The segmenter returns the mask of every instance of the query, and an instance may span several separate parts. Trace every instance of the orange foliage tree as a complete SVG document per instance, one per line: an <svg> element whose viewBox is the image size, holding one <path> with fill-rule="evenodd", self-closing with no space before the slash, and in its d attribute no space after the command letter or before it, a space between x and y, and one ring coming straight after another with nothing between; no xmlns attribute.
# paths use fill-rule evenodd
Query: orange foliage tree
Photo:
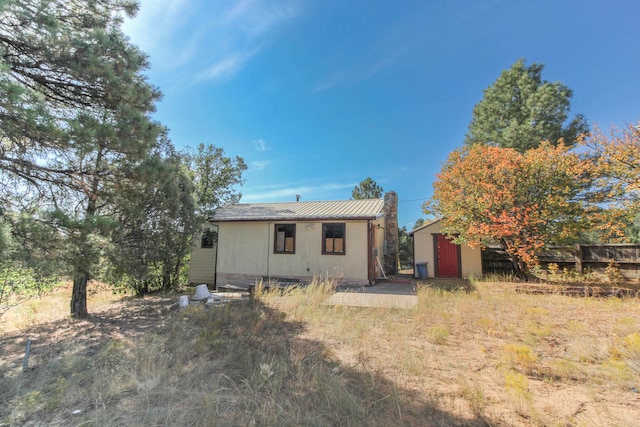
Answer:
<svg viewBox="0 0 640 427"><path fill-rule="evenodd" d="M603 239L610 240L625 241L625 225L630 224L634 216L640 214L640 125L629 125L621 130L613 127L607 135L596 126L591 134L582 138L581 144L588 148L588 154L594 162L594 167L593 171L594 183L590 197L595 206L604 207L595 211L593 215L595 229Z"/></svg>
<svg viewBox="0 0 640 427"><path fill-rule="evenodd" d="M572 152L561 142L555 147L545 142L537 148L521 153L513 149L481 145L465 146L451 153L441 172L437 175L432 199L423 206L426 212L442 217L443 232L452 238L455 243L473 246L484 245L500 245L509 255L518 277L527 278L530 268L537 264L536 253L548 242L562 242L575 238L585 224L587 205L579 198L589 181L591 164Z"/></svg>

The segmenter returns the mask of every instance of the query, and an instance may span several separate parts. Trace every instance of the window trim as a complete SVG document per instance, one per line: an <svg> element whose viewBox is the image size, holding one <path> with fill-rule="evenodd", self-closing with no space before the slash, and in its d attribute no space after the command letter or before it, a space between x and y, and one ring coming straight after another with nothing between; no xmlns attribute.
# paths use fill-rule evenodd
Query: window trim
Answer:
<svg viewBox="0 0 640 427"><path fill-rule="evenodd" d="M215 247L217 238L215 233L211 228L207 227L202 230L200 246L201 249L212 249ZM205 245L205 240L207 240L211 243Z"/></svg>
<svg viewBox="0 0 640 427"><path fill-rule="evenodd" d="M274 233L273 254L296 254L296 223L275 223L274 226ZM278 233L278 227L293 227L293 236L288 236L293 238L293 251L286 251L286 239L284 245L285 250L281 251L277 251L278 239L277 240ZM287 237L285 233L285 239Z"/></svg>
<svg viewBox="0 0 640 427"><path fill-rule="evenodd" d="M346 223L342 222L339 223L334 222L330 223L322 223L322 235L321 239L322 253L324 255L346 255ZM326 250L326 236L325 238L327 226L342 226L342 252L330 251L330 252ZM335 240L335 237L332 238Z"/></svg>

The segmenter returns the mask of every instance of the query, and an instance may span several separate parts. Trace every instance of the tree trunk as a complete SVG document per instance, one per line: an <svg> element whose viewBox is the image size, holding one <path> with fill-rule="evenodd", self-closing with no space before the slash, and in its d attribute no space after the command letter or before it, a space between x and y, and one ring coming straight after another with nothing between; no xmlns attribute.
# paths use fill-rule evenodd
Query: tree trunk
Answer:
<svg viewBox="0 0 640 427"><path fill-rule="evenodd" d="M175 283L172 285L176 287L180 285L180 279L182 267L182 259L179 259L176 263L174 274L174 277Z"/></svg>
<svg viewBox="0 0 640 427"><path fill-rule="evenodd" d="M162 285L162 289L170 289L172 284L171 275L171 273L172 265L165 261L162 268L163 272Z"/></svg>
<svg viewBox="0 0 640 427"><path fill-rule="evenodd" d="M529 274L527 266L520 258L513 254L508 250L508 246L505 241L501 241L501 245L503 250L508 254L513 266L516 277L528 281L529 279Z"/></svg>
<svg viewBox="0 0 640 427"><path fill-rule="evenodd" d="M75 275L74 280L71 303L71 317L84 318L88 316L87 303L87 291L88 273L84 272L80 272Z"/></svg>
<svg viewBox="0 0 640 427"><path fill-rule="evenodd" d="M90 269L87 265L87 260L85 257L79 258L75 257L74 262L75 271L71 303L71 317L83 318L88 316L87 301L87 285ZM96 201L98 197L99 181L98 175L95 175L92 180L90 191L87 195L87 206L85 212L85 224L82 229L79 244L80 246L90 245L88 237L89 230L85 227L91 222L87 219L94 217L96 213ZM103 153L102 147L100 147L95 162L95 169L100 170Z"/></svg>
<svg viewBox="0 0 640 427"><path fill-rule="evenodd" d="M149 280L147 279L146 278L138 288L137 295L137 296L142 297L143 297L148 294L149 294Z"/></svg>
<svg viewBox="0 0 640 427"><path fill-rule="evenodd" d="M522 260L515 256L511 256L512 262L514 266L516 277L517 277L526 281L530 280L529 279L529 276L528 269L525 264Z"/></svg>

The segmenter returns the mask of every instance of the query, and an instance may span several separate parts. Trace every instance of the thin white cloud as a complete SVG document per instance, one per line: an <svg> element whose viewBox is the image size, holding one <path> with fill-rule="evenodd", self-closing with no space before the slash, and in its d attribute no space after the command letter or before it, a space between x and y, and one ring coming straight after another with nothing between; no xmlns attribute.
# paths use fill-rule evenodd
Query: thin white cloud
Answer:
<svg viewBox="0 0 640 427"><path fill-rule="evenodd" d="M388 68L398 64L399 60L405 53L402 46L380 54L374 53L369 53L360 57L344 59L329 69L312 88L311 92L316 93L325 91L335 87L362 81L366 80L374 76Z"/></svg>
<svg viewBox="0 0 640 427"><path fill-rule="evenodd" d="M272 202L294 200L296 195L301 195L303 199L308 201L313 200L320 200L330 198L331 193L348 189L353 189L358 183L327 183L327 184L304 186L288 187L277 187L271 186L259 188L247 189L250 190L243 193L241 202L246 203ZM337 198L341 199L347 199L350 194L350 190L347 196Z"/></svg>
<svg viewBox="0 0 640 427"><path fill-rule="evenodd" d="M271 165L271 161L265 160L263 161L255 161L251 162L249 166L249 170L254 171L265 169L270 163Z"/></svg>
<svg viewBox="0 0 640 427"><path fill-rule="evenodd" d="M257 151L262 152L266 151L268 149L267 146L266 141L265 141L262 139L258 139L252 141Z"/></svg>
<svg viewBox="0 0 640 427"><path fill-rule="evenodd" d="M238 53L221 59L210 67L199 74L194 81L196 82L204 80L219 80L231 77L239 71L255 52Z"/></svg>
<svg viewBox="0 0 640 427"><path fill-rule="evenodd" d="M184 69L185 73L191 75L194 82L225 80L233 76L245 67L251 58L268 44L269 37L285 22L300 14L299 0L281 0L274 2L267 0L221 0L214 2L206 0L141 0L141 6L137 17L132 20L126 20L123 29L137 45L150 55L153 66L163 69Z"/></svg>
<svg viewBox="0 0 640 427"><path fill-rule="evenodd" d="M140 8L136 16L132 19L125 19L123 26L123 31L139 46L148 53L153 53L162 46L163 42L180 27L184 26L185 22L189 16L190 4L191 0L142 0L140 3Z"/></svg>
<svg viewBox="0 0 640 427"><path fill-rule="evenodd" d="M323 72L311 89L311 93L318 93L338 87L362 82L379 74L388 69L400 66L415 60L416 56L420 54L432 39L431 33L422 28L422 23L413 15L406 19L395 23L377 33L369 43L340 56L334 56L328 60L325 67L320 67Z"/></svg>
<svg viewBox="0 0 640 427"><path fill-rule="evenodd" d="M216 26L222 28L236 32L236 36L244 37L249 39L258 37L263 35L282 22L294 17L299 13L299 6L297 0L282 0L275 2L268 0L233 0L231 1L221 2L222 6L219 11Z"/></svg>
<svg viewBox="0 0 640 427"><path fill-rule="evenodd" d="M314 93L322 92L344 83L354 78L357 68L346 68L335 71L329 73L323 76L321 80L312 88L311 92Z"/></svg>
<svg viewBox="0 0 640 427"><path fill-rule="evenodd" d="M293 1L270 2L266 0L240 0L231 3L226 7L218 24L211 29L211 35L218 34L213 40L224 40L221 47L222 53L214 53L214 65L209 67L207 71L200 75L207 77L212 80L216 80L220 77L229 77L241 70L252 56L262 49L265 36L285 21L294 17L298 12L297 4Z"/></svg>

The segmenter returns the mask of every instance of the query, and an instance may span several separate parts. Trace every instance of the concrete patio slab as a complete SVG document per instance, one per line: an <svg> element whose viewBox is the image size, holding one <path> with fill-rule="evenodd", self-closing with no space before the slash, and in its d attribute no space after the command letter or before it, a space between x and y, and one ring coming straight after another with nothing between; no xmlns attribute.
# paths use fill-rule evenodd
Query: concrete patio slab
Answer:
<svg viewBox="0 0 640 427"><path fill-rule="evenodd" d="M323 304L330 305L350 306L357 307L388 308L400 308L405 309L417 306L418 298L415 294L415 285L408 283L383 283L368 287L338 287L337 292L329 297Z"/></svg>

